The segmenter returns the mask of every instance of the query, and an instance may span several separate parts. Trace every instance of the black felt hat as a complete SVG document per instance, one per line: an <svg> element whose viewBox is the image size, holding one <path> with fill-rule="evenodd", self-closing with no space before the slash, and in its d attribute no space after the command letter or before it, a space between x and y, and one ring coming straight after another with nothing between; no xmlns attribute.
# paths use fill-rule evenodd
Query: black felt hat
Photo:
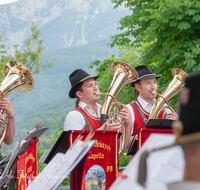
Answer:
<svg viewBox="0 0 200 190"><path fill-rule="evenodd" d="M82 82L93 78L95 80L100 76L92 76L88 74L88 73L81 69L78 69L74 71L70 74L69 79L71 84L71 88L69 92L69 96L70 98L74 98L76 97L75 94L76 89Z"/></svg>
<svg viewBox="0 0 200 190"><path fill-rule="evenodd" d="M155 75L146 65L143 65L135 67L135 69L138 73L139 76L137 80L133 82L132 82L130 86L135 87L135 83L140 80L149 78L153 78L155 77L157 79L161 77L163 75Z"/></svg>

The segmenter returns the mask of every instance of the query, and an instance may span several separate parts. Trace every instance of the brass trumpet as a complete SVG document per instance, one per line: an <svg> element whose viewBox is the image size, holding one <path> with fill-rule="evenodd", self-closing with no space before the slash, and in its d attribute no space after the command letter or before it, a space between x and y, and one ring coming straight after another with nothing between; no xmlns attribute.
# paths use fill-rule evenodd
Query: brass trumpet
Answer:
<svg viewBox="0 0 200 190"><path fill-rule="evenodd" d="M168 108L173 112L175 111L169 106L168 101L171 98L184 88L185 84L185 80L184 79L189 75L180 69L176 68L172 70L173 79L170 83L161 94L156 93L159 96L156 101L150 113L148 120L151 119L157 119L162 109L167 108ZM163 106L166 102L167 106L163 107Z"/></svg>
<svg viewBox="0 0 200 190"><path fill-rule="evenodd" d="M126 63L120 61L116 61L112 63L111 68L114 74L114 76L110 86L107 93L99 93L105 95L107 95L106 96L102 105L100 121L100 126L102 126L110 116L110 112L112 108L114 105L118 105L121 108L123 108L123 104L119 103L115 98L118 93L126 83L127 82L131 82L138 79L138 74L136 70L133 67ZM124 146L125 130L125 123L122 128L122 134L120 137L119 154L121 154Z"/></svg>
<svg viewBox="0 0 200 190"><path fill-rule="evenodd" d="M0 102L2 98L6 96L10 93L15 90L18 90L22 92L28 92L32 90L34 85L33 77L32 76L28 69L22 64L16 61L11 61L7 62L4 68L4 73L6 77L2 82L0 85L0 92L1 96L0 97ZM0 125L0 146L3 142L5 137L7 127L8 117L6 117L4 122ZM3 111L2 109L1 112Z"/></svg>

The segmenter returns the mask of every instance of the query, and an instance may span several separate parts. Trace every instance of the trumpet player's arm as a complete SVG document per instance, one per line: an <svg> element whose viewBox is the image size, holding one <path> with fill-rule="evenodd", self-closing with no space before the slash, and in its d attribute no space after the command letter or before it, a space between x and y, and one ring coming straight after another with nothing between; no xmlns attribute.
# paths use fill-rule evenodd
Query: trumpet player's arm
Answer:
<svg viewBox="0 0 200 190"><path fill-rule="evenodd" d="M124 121L126 130L125 133L125 138L124 147L122 151L123 152L127 149L129 148L131 142L134 137L131 136L132 126L133 128L133 123L130 110L129 110L127 106L124 105L124 107L121 111L119 115L122 120Z"/></svg>
<svg viewBox="0 0 200 190"><path fill-rule="evenodd" d="M7 128L5 136L4 143L10 145L13 143L14 139L15 131L16 131L15 120L15 114L11 101L6 98L3 98L1 102L0 103L0 109L2 109L7 113L8 117L11 117L9 118L8 119ZM1 114L1 122L3 118L3 117Z"/></svg>

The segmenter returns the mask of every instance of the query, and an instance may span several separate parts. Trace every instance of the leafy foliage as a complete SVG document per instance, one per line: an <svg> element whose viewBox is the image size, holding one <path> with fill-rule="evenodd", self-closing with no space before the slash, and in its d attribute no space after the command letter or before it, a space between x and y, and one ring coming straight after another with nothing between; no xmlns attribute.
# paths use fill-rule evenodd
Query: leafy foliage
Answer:
<svg viewBox="0 0 200 190"><path fill-rule="evenodd" d="M4 39L4 35L5 29L2 33L0 37L0 79L2 80L4 77L4 66L8 61L13 60L17 61L21 63L28 68L31 73L33 74L38 73L47 68L52 67L55 63L56 62L46 63L48 64L41 63L40 58L41 55L43 51L43 41L40 36L40 32L34 24L32 21L30 29L31 31L31 37L24 41L24 43L25 49L21 51L19 49L19 45L14 45L14 47L13 48L9 47L6 45L6 40ZM14 49L14 53L12 56L11 49ZM55 59L52 60L55 61Z"/></svg>
<svg viewBox="0 0 200 190"><path fill-rule="evenodd" d="M119 167L125 167L129 162L131 158L131 156L127 156L123 154L121 154L119 158ZM127 150L126 149L125 153L129 152Z"/></svg>
<svg viewBox="0 0 200 190"><path fill-rule="evenodd" d="M200 2L197 0L179 0L171 1L173 0L165 1L161 0L155 1L149 1L117 0L113 0L116 8L124 2L126 7L132 11L132 14L124 17L120 19L121 26L118 28L123 31L122 33L111 37L112 41L111 46L118 45L144 47L145 42L149 44L144 48L140 58L141 63L149 66L157 70L157 73L162 73L169 81L169 74L174 67L180 68L187 72L190 72L199 70L199 52L194 50L195 48L199 49L200 40L199 36L200 30ZM187 54L195 56L185 61Z"/></svg>

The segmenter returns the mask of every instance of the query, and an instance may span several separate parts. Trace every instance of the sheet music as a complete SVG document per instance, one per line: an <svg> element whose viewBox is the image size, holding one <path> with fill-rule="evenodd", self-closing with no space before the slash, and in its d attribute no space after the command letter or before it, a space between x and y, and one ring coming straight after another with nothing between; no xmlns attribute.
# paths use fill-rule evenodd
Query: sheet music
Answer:
<svg viewBox="0 0 200 190"><path fill-rule="evenodd" d="M53 187L52 190L55 190L62 182L70 173L78 164L89 151L94 145L97 141L98 140L93 140L89 141L87 144L83 145L85 146L84 149L83 148L79 156L73 164L68 171L61 171L63 174L64 178L60 178L57 182Z"/></svg>
<svg viewBox="0 0 200 190"><path fill-rule="evenodd" d="M88 152L93 146L97 141L96 140L92 140L90 141L86 144L83 143L83 141L78 140L71 149L68 149L68 150L65 154L61 153L57 153L54 157L49 163L37 177L28 187L26 190L33 190L38 189L36 190L51 189L56 189L62 182L70 173L81 160Z"/></svg>
<svg viewBox="0 0 200 190"><path fill-rule="evenodd" d="M49 154L50 150L45 150L45 151L38 162L44 163L45 160Z"/></svg>

